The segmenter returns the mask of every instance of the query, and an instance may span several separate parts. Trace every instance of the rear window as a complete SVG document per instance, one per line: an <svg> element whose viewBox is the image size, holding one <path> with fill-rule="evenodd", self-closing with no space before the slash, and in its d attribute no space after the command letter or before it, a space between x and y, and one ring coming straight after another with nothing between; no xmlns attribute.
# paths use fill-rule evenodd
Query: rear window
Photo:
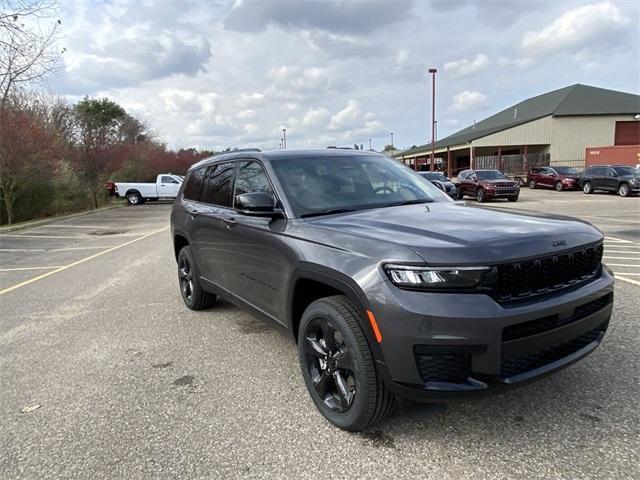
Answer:
<svg viewBox="0 0 640 480"><path fill-rule="evenodd" d="M188 174L183 193L183 198L190 200L199 201L200 194L203 180L204 168L200 168L192 171Z"/></svg>

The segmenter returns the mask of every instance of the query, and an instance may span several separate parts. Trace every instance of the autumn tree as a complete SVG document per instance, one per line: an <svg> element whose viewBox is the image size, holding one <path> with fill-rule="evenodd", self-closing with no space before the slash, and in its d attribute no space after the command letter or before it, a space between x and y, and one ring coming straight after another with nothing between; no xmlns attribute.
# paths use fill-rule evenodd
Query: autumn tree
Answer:
<svg viewBox="0 0 640 480"><path fill-rule="evenodd" d="M98 207L100 193L104 190L102 184L110 172L109 164L110 152L113 146L121 142L123 137L122 127L126 124L129 118L124 109L116 103L106 98L100 99L93 99L86 97L75 105L74 110L77 121L77 141L80 149L79 162L80 172L88 187L92 197L94 207Z"/></svg>

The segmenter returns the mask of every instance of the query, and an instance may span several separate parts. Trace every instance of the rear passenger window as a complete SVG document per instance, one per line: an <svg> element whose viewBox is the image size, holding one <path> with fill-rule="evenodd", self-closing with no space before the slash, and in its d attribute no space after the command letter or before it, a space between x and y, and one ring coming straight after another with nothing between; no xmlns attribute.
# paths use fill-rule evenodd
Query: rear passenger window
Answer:
<svg viewBox="0 0 640 480"><path fill-rule="evenodd" d="M240 163L236 177L235 188L235 195L259 192L273 195L273 191L266 175L261 165L254 161L245 161Z"/></svg>
<svg viewBox="0 0 640 480"><path fill-rule="evenodd" d="M183 198L190 200L199 201L200 194L203 180L204 168L200 168L190 172L187 177L183 194Z"/></svg>
<svg viewBox="0 0 640 480"><path fill-rule="evenodd" d="M232 180L235 162L227 162L213 165L208 168L204 183L204 187L201 202L227 207L231 207Z"/></svg>

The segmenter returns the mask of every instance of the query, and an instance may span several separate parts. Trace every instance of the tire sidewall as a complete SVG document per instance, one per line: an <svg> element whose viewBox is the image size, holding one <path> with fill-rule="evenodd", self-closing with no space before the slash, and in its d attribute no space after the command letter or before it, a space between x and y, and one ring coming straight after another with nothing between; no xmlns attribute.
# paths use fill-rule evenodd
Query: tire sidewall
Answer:
<svg viewBox="0 0 640 480"><path fill-rule="evenodd" d="M363 424L367 424L370 416L365 407L365 399L370 398L375 398L375 389L370 389L366 376L374 376L374 386L376 371L366 372L364 355L370 356L372 361L372 355L369 348L364 352L358 347L358 343L350 327L337 310L330 304L322 300L318 300L307 307L300 322L298 334L298 355L303 378L309 394L317 408L325 418L338 427L348 430L359 430ZM346 346L354 361L355 386L356 390L353 402L349 409L344 413L333 412L325 406L316 391L308 371L304 351L304 334L308 325L316 318L324 318L336 328L342 335Z"/></svg>
<svg viewBox="0 0 640 480"><path fill-rule="evenodd" d="M478 189L476 193L476 199L479 203L483 203L486 199L484 190L482 189Z"/></svg>
<svg viewBox="0 0 640 480"><path fill-rule="evenodd" d="M560 192L563 191L563 186L561 181L557 181L554 185L554 188L555 190Z"/></svg>
<svg viewBox="0 0 640 480"><path fill-rule="evenodd" d="M199 276L199 272L195 263L191 249L189 246L185 246L180 251L178 257L178 276L180 293L185 305L192 310L198 303L202 294L202 291L198 280ZM179 271L180 267L180 262L183 257L186 257L190 265L193 279L193 290L190 302L184 295L182 289L182 285Z"/></svg>
<svg viewBox="0 0 640 480"><path fill-rule="evenodd" d="M529 183L529 188L531 189L535 189L536 187L536 182L533 180L532 179Z"/></svg>
<svg viewBox="0 0 640 480"><path fill-rule="evenodd" d="M141 202L142 204L140 195L136 193L131 193L127 195L127 200L129 204L134 206L140 204Z"/></svg>
<svg viewBox="0 0 640 480"><path fill-rule="evenodd" d="M585 194L589 194L593 192L593 190L592 186L590 182L585 182L583 186L583 191Z"/></svg>
<svg viewBox="0 0 640 480"><path fill-rule="evenodd" d="M630 189L629 185L625 184L621 184L618 189L618 194L622 197L628 197L630 194Z"/></svg>

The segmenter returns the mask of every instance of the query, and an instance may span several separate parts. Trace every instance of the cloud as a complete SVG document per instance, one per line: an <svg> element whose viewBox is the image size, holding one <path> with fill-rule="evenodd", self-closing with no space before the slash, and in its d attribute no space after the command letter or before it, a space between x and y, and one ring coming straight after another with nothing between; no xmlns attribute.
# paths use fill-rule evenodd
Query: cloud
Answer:
<svg viewBox="0 0 640 480"><path fill-rule="evenodd" d="M325 108L321 107L316 109L309 109L305 114L302 120L302 125L309 127L313 127L323 125L325 125L330 116L330 112Z"/></svg>
<svg viewBox="0 0 640 480"><path fill-rule="evenodd" d="M199 94L191 90L175 89L170 88L159 91L159 95L163 100L167 110L174 113L179 112L184 112L193 113L197 112L210 113L215 110L215 100L217 96L215 93L211 92Z"/></svg>
<svg viewBox="0 0 640 480"><path fill-rule="evenodd" d="M480 72L490 65L490 62L488 56L484 54L478 54L472 59L464 59L445 63L444 70L451 73L454 76L468 76Z"/></svg>
<svg viewBox="0 0 640 480"><path fill-rule="evenodd" d="M271 68L268 75L271 82L270 93L279 98L294 95L300 95L311 94L316 95L323 92L332 91L339 88L344 91L350 88L350 86L343 76L338 73L336 67L323 67L313 66L305 67L284 65Z"/></svg>
<svg viewBox="0 0 640 480"><path fill-rule="evenodd" d="M282 28L294 30L302 29L311 30L321 30L352 35L362 35L394 24L408 17L414 0L396 0L392 2L381 0L365 1L355 0L317 0L295 1L269 0L245 0L236 2L224 21L225 28L245 32L254 32L261 31L272 25Z"/></svg>
<svg viewBox="0 0 640 480"><path fill-rule="evenodd" d="M242 108L254 108L259 107L263 105L265 101L265 96L263 93L255 92L251 94L244 93L240 94L236 102L237 105Z"/></svg>
<svg viewBox="0 0 640 480"><path fill-rule="evenodd" d="M616 40L616 35L625 30L630 23L629 19L625 17L620 9L609 1L600 3L582 6L566 12L540 31L530 31L525 33L521 41L521 48L531 55L562 51L577 52L584 48L596 46L602 47Z"/></svg>
<svg viewBox="0 0 640 480"><path fill-rule="evenodd" d="M328 127L333 130L346 129L355 126L356 122L360 117L360 109L357 101L353 99L350 99L346 107L332 116Z"/></svg>
<svg viewBox="0 0 640 480"><path fill-rule="evenodd" d="M511 67L513 66L522 69L528 68L532 66L536 63L534 59L530 57L517 58L503 57L498 58L498 65L502 66Z"/></svg>
<svg viewBox="0 0 640 480"><path fill-rule="evenodd" d="M465 90L453 96L452 101L451 110L459 112L469 110L483 108L488 105L488 98L485 94L475 91Z"/></svg>

